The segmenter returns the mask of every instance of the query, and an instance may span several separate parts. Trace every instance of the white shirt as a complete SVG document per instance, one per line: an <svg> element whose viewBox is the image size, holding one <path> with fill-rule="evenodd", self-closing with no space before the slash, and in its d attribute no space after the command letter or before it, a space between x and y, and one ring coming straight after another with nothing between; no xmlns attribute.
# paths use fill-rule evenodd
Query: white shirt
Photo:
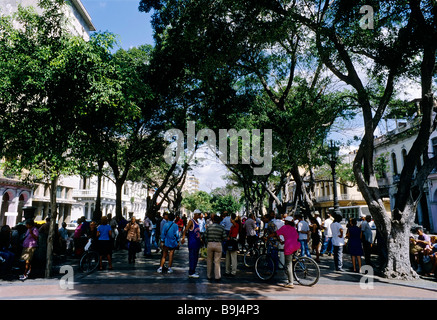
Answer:
<svg viewBox="0 0 437 320"><path fill-rule="evenodd" d="M337 222L333 222L330 226L330 227L332 234L332 244L335 246L343 246L345 243L344 239L345 235L344 229L341 224ZM341 234L340 230L343 230L343 234L341 238L339 237Z"/></svg>
<svg viewBox="0 0 437 320"><path fill-rule="evenodd" d="M273 218L273 221L275 224L278 230L285 224L284 221L275 218L274 220Z"/></svg>
<svg viewBox="0 0 437 320"><path fill-rule="evenodd" d="M298 226L299 240L306 240L308 239L308 235L307 233L310 229L309 230L309 225L306 221L302 220L303 221L299 221Z"/></svg>
<svg viewBox="0 0 437 320"><path fill-rule="evenodd" d="M325 236L328 237L332 237L332 232L330 227L333 221L329 218L330 219L326 219L324 223L325 231Z"/></svg>

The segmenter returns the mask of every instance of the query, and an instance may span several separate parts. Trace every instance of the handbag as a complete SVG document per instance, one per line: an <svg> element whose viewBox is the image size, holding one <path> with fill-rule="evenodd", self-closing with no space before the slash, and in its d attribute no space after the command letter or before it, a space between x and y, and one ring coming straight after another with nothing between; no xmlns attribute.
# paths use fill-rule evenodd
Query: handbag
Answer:
<svg viewBox="0 0 437 320"><path fill-rule="evenodd" d="M206 247L202 247L201 249L200 247L200 256L204 258L207 258L207 249Z"/></svg>
<svg viewBox="0 0 437 320"><path fill-rule="evenodd" d="M238 244L236 239L231 238L231 239L226 241L226 247L227 251L234 251L238 250Z"/></svg>

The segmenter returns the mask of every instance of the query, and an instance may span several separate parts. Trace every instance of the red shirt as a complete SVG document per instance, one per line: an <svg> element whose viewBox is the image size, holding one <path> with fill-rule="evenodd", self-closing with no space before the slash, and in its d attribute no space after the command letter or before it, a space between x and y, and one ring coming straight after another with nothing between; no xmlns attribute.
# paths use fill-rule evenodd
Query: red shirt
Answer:
<svg viewBox="0 0 437 320"><path fill-rule="evenodd" d="M230 230L229 235L232 238L236 238L238 236L239 232L239 225L237 224L233 224Z"/></svg>

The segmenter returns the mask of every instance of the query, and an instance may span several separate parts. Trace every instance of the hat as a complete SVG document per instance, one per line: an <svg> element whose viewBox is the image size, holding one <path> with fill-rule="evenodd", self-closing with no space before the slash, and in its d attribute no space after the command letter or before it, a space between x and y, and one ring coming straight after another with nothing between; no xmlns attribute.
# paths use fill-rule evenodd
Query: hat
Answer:
<svg viewBox="0 0 437 320"><path fill-rule="evenodd" d="M294 217L288 216L285 218L285 221L294 221L293 218Z"/></svg>
<svg viewBox="0 0 437 320"><path fill-rule="evenodd" d="M202 212L198 209L194 209L196 210L192 213L196 214L200 214Z"/></svg>

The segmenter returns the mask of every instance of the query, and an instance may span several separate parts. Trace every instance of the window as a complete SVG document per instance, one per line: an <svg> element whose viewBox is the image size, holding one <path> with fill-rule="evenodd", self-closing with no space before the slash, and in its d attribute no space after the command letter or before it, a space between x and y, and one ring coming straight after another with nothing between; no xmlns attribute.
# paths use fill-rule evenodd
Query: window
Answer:
<svg viewBox="0 0 437 320"><path fill-rule="evenodd" d="M437 156L437 137L435 138L432 139L432 140L433 156Z"/></svg>
<svg viewBox="0 0 437 320"><path fill-rule="evenodd" d="M403 166L405 166L407 155L407 151L404 149L402 149L402 156Z"/></svg>
<svg viewBox="0 0 437 320"><path fill-rule="evenodd" d="M57 190L56 197L58 198L62 198L62 187L59 187L58 185Z"/></svg>
<svg viewBox="0 0 437 320"><path fill-rule="evenodd" d="M392 171L394 175L398 175L398 171L397 164L396 154L394 153L391 154L392 162Z"/></svg>

